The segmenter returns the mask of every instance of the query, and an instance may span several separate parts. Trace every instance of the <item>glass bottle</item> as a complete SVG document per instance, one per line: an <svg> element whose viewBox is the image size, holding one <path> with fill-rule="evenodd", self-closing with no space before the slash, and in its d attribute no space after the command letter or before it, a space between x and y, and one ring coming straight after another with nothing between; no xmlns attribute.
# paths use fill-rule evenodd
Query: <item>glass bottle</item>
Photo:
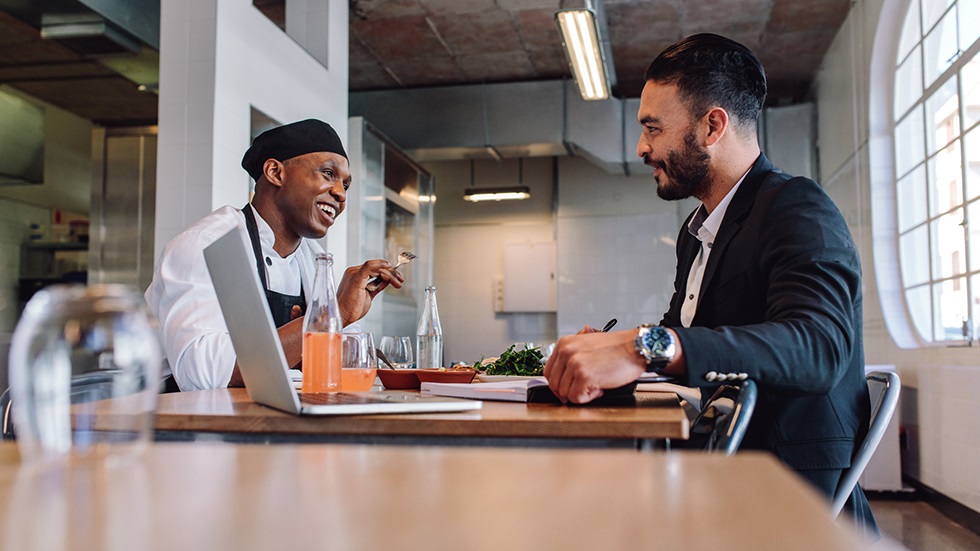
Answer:
<svg viewBox="0 0 980 551"><path fill-rule="evenodd" d="M425 290L425 298L417 329L417 368L438 368L443 367L442 354L442 331L437 306L435 286L427 286Z"/></svg>
<svg viewBox="0 0 980 551"><path fill-rule="evenodd" d="M310 298L303 325L303 379L302 392L307 393L340 391L341 378L342 322L332 273L333 261L332 253L316 254L315 261L316 270Z"/></svg>

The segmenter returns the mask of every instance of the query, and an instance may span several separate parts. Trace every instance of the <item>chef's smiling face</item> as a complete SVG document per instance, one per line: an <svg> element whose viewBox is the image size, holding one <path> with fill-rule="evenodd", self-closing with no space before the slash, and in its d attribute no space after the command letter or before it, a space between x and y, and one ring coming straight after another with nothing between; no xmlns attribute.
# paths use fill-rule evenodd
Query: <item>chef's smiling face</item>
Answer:
<svg viewBox="0 0 980 551"><path fill-rule="evenodd" d="M347 158L335 153L315 152L291 158L282 163L282 202L284 221L298 237L317 239L323 237L346 206L347 190L351 184L351 177Z"/></svg>

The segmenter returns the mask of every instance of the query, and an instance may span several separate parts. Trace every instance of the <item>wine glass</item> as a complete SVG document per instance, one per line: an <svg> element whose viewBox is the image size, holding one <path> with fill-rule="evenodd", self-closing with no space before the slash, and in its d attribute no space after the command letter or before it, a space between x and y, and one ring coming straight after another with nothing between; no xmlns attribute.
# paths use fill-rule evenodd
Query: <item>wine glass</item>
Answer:
<svg viewBox="0 0 980 551"><path fill-rule="evenodd" d="M413 368L413 355L411 338L407 336L383 336L381 342L381 351L396 369Z"/></svg>
<svg viewBox="0 0 980 551"><path fill-rule="evenodd" d="M146 311L142 296L133 288L121 285L56 285L40 290L29 301L13 335L10 354L11 399L17 442L22 455L28 460L43 460L68 456L83 459L96 459L112 455L125 456L140 452L150 440L160 381L160 371L163 356L155 321Z"/></svg>
<svg viewBox="0 0 980 551"><path fill-rule="evenodd" d="M375 379L378 363L372 333L343 333L342 338L342 363L340 392L362 392L369 391L373 385Z"/></svg>

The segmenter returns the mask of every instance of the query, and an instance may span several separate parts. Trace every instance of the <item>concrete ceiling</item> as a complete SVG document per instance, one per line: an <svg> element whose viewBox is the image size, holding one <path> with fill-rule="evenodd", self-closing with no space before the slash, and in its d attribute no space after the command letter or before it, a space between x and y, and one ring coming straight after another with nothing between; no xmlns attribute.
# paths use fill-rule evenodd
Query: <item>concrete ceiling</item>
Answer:
<svg viewBox="0 0 980 551"><path fill-rule="evenodd" d="M445 85L561 79L570 76L553 16L559 0L350 0L350 88L354 91L407 88ZM849 10L850 0L605 0L619 97L639 97L644 69L658 52L683 36L706 30L732 37L756 51L768 71L770 104L786 104L804 99L821 60ZM97 59L83 57L62 44L41 38L37 26L11 15L10 11L0 11L0 85L9 86L104 126L144 125L157 121L157 96L137 89L139 78L155 71L156 51L144 46L142 55ZM254 0L255 6L282 26L284 0Z"/></svg>
<svg viewBox="0 0 980 551"><path fill-rule="evenodd" d="M559 0L350 0L350 89L367 90L472 83L538 80L571 77L553 17ZM714 32L737 40L757 53L768 73L770 104L784 104L803 100L821 61L848 12L851 0L604 0L618 85L617 97L639 97L646 67L661 50L685 36L700 32Z"/></svg>

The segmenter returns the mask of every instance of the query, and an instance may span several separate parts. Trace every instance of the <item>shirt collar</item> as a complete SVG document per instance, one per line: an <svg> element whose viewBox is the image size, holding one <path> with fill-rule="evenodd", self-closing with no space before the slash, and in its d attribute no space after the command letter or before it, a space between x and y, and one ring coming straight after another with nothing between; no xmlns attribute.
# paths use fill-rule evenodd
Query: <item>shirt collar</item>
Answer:
<svg viewBox="0 0 980 551"><path fill-rule="evenodd" d="M275 239L274 233L269 224L265 221L254 207L250 205L256 221L256 224L259 235L259 240L263 250L268 254L268 251L274 251ZM282 258L277 253L274 258ZM288 258L293 255L290 255L285 258Z"/></svg>

